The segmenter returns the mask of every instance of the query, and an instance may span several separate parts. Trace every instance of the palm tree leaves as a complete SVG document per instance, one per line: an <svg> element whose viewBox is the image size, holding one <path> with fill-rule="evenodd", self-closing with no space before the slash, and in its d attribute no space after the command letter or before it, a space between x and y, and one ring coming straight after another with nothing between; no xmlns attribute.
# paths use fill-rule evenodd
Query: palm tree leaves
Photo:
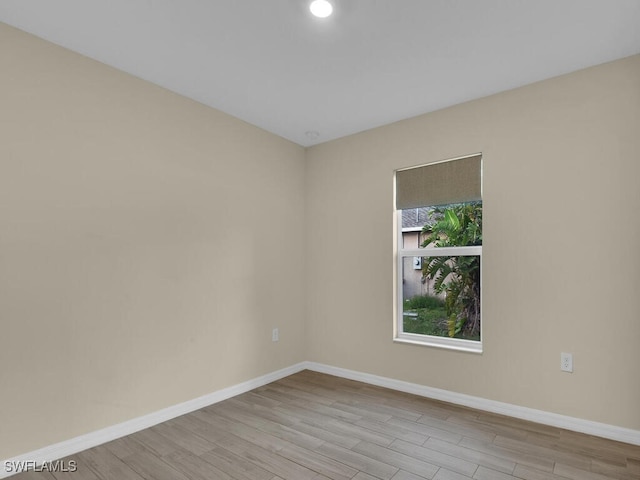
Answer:
<svg viewBox="0 0 640 480"><path fill-rule="evenodd" d="M437 294L445 294L445 305L449 319L448 324L449 336L459 335L465 328L470 336L478 336L480 331L480 257L476 255L460 255L458 256L440 256L426 257L423 262L423 276L434 281L434 289ZM427 248L474 246L482 245L482 202L472 202L472 203L452 205L434 208L435 223L424 227L423 234L427 235L421 246Z"/></svg>
<svg viewBox="0 0 640 480"><path fill-rule="evenodd" d="M446 209L444 216L444 221L447 225L447 231L456 231L460 230L461 223L456 213L453 209Z"/></svg>

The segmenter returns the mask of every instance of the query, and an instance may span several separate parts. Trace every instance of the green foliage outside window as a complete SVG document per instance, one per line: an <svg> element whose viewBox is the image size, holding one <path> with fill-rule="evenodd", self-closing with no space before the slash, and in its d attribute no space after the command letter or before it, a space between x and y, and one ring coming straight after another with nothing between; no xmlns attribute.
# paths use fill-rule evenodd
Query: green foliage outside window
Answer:
<svg viewBox="0 0 640 480"><path fill-rule="evenodd" d="M434 290L437 294L445 294L445 305L449 337L480 338L480 256L472 256L458 256L428 257L424 259L422 269L423 277L433 280ZM482 246L482 202L465 203L434 208L435 222L424 227L423 232L426 236L421 247Z"/></svg>

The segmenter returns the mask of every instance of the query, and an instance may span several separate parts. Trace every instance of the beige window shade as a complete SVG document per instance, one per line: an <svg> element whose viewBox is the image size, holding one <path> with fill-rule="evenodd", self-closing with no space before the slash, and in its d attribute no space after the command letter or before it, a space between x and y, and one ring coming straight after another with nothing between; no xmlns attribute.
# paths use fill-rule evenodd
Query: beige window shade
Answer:
<svg viewBox="0 0 640 480"><path fill-rule="evenodd" d="M481 165L482 155L478 155L396 171L396 209L403 209L482 200L482 185Z"/></svg>

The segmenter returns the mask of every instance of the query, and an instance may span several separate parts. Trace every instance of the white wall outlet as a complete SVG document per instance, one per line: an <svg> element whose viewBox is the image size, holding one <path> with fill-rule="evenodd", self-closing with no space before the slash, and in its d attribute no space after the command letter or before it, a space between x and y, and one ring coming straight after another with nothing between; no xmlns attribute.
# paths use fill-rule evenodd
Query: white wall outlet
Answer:
<svg viewBox="0 0 640 480"><path fill-rule="evenodd" d="M573 357L571 353L566 353L562 352L561 355L561 363L560 367L562 371L569 372L569 373L573 372Z"/></svg>
<svg viewBox="0 0 640 480"><path fill-rule="evenodd" d="M274 342L278 342L279 340L279 330L278 328L274 328L272 331L272 341Z"/></svg>

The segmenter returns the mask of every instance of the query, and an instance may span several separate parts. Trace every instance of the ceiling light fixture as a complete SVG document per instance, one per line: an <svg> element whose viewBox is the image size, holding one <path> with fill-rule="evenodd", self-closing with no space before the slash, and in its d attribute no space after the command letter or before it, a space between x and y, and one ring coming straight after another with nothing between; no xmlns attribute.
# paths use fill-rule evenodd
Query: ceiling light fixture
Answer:
<svg viewBox="0 0 640 480"><path fill-rule="evenodd" d="M333 11L333 6L329 1L325 0L314 0L310 5L310 10L313 15L320 18L325 18L331 15Z"/></svg>

